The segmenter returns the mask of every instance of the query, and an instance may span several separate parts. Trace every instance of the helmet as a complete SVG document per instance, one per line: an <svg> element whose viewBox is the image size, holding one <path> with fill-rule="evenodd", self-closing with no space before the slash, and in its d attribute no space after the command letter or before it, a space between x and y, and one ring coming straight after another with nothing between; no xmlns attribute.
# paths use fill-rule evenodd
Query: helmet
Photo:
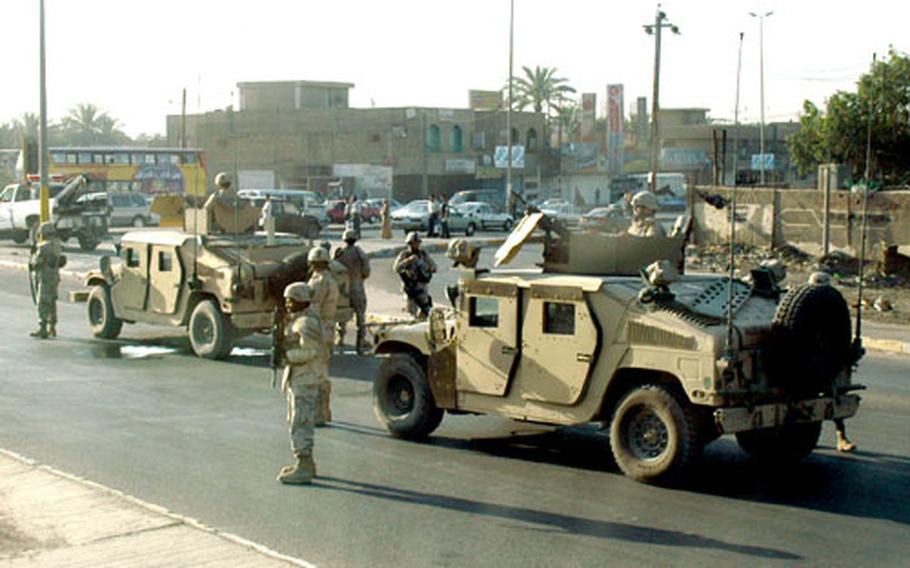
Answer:
<svg viewBox="0 0 910 568"><path fill-rule="evenodd" d="M342 235L342 240L345 241L356 241L357 239L356 233L353 230L349 229L345 229Z"/></svg>
<svg viewBox="0 0 910 568"><path fill-rule="evenodd" d="M631 206L634 208L638 207L652 210L656 212L659 208L656 196L651 191L643 191L636 194L631 201Z"/></svg>
<svg viewBox="0 0 910 568"><path fill-rule="evenodd" d="M230 187L231 183L230 178L228 174L224 172L220 172L215 176L214 181L216 187L221 188L226 188Z"/></svg>
<svg viewBox="0 0 910 568"><path fill-rule="evenodd" d="M39 226L37 235L39 239L43 239L52 236L56 234L56 228L53 222L42 222Z"/></svg>
<svg viewBox="0 0 910 568"><path fill-rule="evenodd" d="M409 232L406 238L406 244L410 244L416 242L418 243L422 241L421 240L419 235L416 231L413 231Z"/></svg>
<svg viewBox="0 0 910 568"><path fill-rule="evenodd" d="M450 241L446 252L447 257L453 260L453 266L463 265L471 269L476 266L480 251L480 248L461 238L457 238Z"/></svg>
<svg viewBox="0 0 910 568"><path fill-rule="evenodd" d="M831 275L825 272L819 271L813 273L809 276L808 283L814 285L823 286L827 285L831 285L832 281Z"/></svg>
<svg viewBox="0 0 910 568"><path fill-rule="evenodd" d="M307 257L307 261L312 264L320 262L327 264L330 260L328 252L324 248L320 246L311 248L309 252Z"/></svg>
<svg viewBox="0 0 910 568"><path fill-rule="evenodd" d="M296 282L286 286L284 292L284 298L293 300L297 302L304 303L312 301L313 292L309 285L302 282Z"/></svg>

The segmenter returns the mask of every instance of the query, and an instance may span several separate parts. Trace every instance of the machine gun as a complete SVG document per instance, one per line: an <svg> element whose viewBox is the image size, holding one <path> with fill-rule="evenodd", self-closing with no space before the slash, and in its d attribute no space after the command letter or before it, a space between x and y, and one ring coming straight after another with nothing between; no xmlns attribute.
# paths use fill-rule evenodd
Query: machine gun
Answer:
<svg viewBox="0 0 910 568"><path fill-rule="evenodd" d="M567 240L570 235L568 228L559 220L545 214L539 224L539 228L544 231L549 239L551 233L555 233L562 239ZM525 208L525 214L534 213L543 213L539 208L529 203L520 195L511 189L511 195Z"/></svg>
<svg viewBox="0 0 910 568"><path fill-rule="evenodd" d="M276 306L273 315L271 331L271 336L272 342L270 355L271 381L271 388L276 388L279 373L284 365L286 358L284 347L285 328L287 323L287 317L284 304L280 301Z"/></svg>

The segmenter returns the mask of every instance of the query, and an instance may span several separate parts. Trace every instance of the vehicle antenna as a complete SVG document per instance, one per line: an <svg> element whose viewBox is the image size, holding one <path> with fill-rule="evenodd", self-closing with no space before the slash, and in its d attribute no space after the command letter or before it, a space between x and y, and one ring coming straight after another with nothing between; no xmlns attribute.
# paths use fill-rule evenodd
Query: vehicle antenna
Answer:
<svg viewBox="0 0 910 568"><path fill-rule="evenodd" d="M195 195L195 191L199 186L198 180L200 168L194 168L194 180L193 187L194 189L193 202L193 271L191 285L191 289L196 288L198 283L198 253L199 249L198 220L198 195ZM185 188L183 193L187 194Z"/></svg>
<svg viewBox="0 0 910 568"><path fill-rule="evenodd" d="M857 317L853 345L854 361L858 360L865 353L862 344L862 323L865 253L867 233L867 217L868 199L870 187L872 129L873 111L873 97L870 89L868 106L867 127L867 135L863 186L863 208L861 228L861 244L859 254L857 297ZM877 55L873 52L872 67L872 73L874 73ZM884 69L883 67L882 82L882 94L884 91ZM872 81L870 76L870 86Z"/></svg>
<svg viewBox="0 0 910 568"><path fill-rule="evenodd" d="M736 215L736 187L735 182L736 172L734 167L734 181L731 191L731 200L728 205L730 209L730 234L729 245L730 249L726 328L726 339L725 352L730 357L733 347L733 308L735 265L735 237ZM739 40L735 104L734 137L734 147L738 138L740 86L741 64L742 50L744 33L740 31ZM734 165L736 153L734 149Z"/></svg>

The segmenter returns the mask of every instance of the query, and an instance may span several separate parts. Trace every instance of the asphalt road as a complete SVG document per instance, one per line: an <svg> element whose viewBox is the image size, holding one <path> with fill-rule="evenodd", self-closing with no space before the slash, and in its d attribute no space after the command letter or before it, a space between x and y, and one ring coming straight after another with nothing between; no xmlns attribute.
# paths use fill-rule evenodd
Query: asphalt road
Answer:
<svg viewBox="0 0 910 568"><path fill-rule="evenodd" d="M125 327L122 340L106 342L89 337L83 306L61 304L60 338L41 342L26 336L35 323L23 272L0 270L0 304L6 324L0 328L0 446L317 564L327 566L779 565L905 565L910 548L910 358L870 355L863 361L858 380L870 386L859 414L848 426L861 451L845 457L833 451L834 430L826 424L821 446L802 466L787 471L768 471L754 467L729 438L708 446L703 462L685 483L673 489L642 485L623 477L609 461L605 441L593 427L555 431L491 417L448 416L428 444L392 440L378 425L371 410L370 379L378 363L349 354L338 355L332 364L334 426L317 431L318 484L310 487L284 487L273 480L279 468L290 460L283 395L270 389L263 342L253 338L223 362L203 361L190 356L188 342L176 332L139 325ZM395 279L384 276L388 260L374 262L375 286L386 289L383 298L394 297Z"/></svg>

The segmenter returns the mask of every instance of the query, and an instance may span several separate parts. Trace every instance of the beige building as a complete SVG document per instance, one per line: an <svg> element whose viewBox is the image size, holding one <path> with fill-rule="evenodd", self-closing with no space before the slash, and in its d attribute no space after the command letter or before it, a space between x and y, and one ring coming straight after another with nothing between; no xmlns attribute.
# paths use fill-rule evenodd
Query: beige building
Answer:
<svg viewBox="0 0 910 568"><path fill-rule="evenodd" d="M504 187L504 169L494 167L496 147L507 143L506 112L416 107L350 109L348 93L353 84L304 81L239 82L240 110L221 110L186 116L186 144L206 151L208 172L237 171L242 185L271 183L275 187L312 189L331 194L340 190L373 196L393 196L400 201L476 187ZM547 154L543 145L545 121L541 113L513 113L512 143L524 147L524 163L514 169L514 187L532 186L549 174ZM168 143L181 144L181 116L167 116Z"/></svg>

